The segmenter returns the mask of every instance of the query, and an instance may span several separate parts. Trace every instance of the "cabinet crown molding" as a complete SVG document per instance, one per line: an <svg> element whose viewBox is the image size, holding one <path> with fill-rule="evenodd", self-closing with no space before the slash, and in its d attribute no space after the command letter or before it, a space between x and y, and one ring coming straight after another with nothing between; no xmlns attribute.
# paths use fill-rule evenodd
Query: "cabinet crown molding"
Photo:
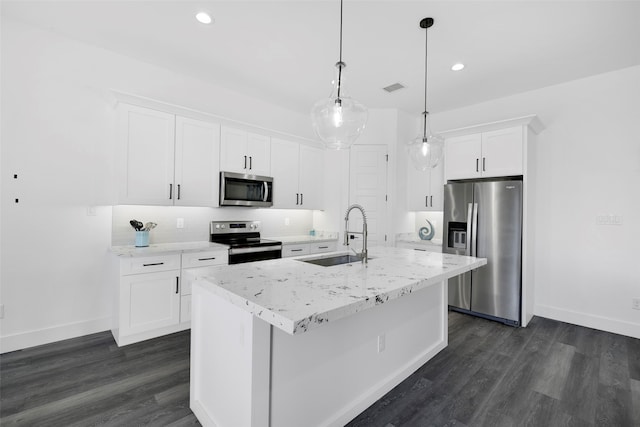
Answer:
<svg viewBox="0 0 640 427"><path fill-rule="evenodd" d="M539 134L545 127L536 115L530 115L526 116L475 125L438 132L444 139L448 138L470 134L479 133L512 127L525 125L536 134Z"/></svg>

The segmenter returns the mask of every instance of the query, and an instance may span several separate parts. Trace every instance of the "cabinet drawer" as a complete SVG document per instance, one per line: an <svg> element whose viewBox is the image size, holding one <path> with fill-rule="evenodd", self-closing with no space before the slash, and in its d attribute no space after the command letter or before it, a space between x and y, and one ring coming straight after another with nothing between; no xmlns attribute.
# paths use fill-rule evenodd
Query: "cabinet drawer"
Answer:
<svg viewBox="0 0 640 427"><path fill-rule="evenodd" d="M215 250L217 251L205 252L183 253L182 256L182 268L202 267L216 265L224 265L228 264L228 250Z"/></svg>
<svg viewBox="0 0 640 427"><path fill-rule="evenodd" d="M147 273L180 269L180 254L173 254L171 255L163 255L148 257L134 257L121 259L120 266L120 274L125 275Z"/></svg>
<svg viewBox="0 0 640 427"><path fill-rule="evenodd" d="M283 245L282 254L282 258L304 255L309 254L310 249L309 244L296 244L292 245Z"/></svg>
<svg viewBox="0 0 640 427"><path fill-rule="evenodd" d="M327 242L313 243L309 244L309 252L310 254L314 254L328 252L332 252L337 250L337 244L336 240L331 242Z"/></svg>

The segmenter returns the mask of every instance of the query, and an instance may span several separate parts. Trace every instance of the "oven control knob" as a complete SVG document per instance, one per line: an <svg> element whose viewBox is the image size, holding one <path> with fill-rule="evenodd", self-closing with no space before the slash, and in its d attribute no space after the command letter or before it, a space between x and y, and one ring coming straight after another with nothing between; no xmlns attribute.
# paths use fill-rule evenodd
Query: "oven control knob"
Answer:
<svg viewBox="0 0 640 427"><path fill-rule="evenodd" d="M220 226L223 230L225 228L225 224L223 224Z"/></svg>

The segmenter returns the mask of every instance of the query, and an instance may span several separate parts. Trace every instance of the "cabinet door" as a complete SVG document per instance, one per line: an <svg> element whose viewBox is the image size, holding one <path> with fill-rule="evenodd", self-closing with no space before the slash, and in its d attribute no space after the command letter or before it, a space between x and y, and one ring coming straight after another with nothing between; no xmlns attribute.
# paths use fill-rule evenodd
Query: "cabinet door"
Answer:
<svg viewBox="0 0 640 427"><path fill-rule="evenodd" d="M431 174L429 170L423 171L417 170L410 162L407 168L407 208L411 211L421 211L428 210L430 206L429 201L431 194L430 176Z"/></svg>
<svg viewBox="0 0 640 427"><path fill-rule="evenodd" d="M248 165L245 173L253 175L271 176L270 156L271 144L271 138L263 135L248 133L247 138L247 150L246 154L248 158Z"/></svg>
<svg viewBox="0 0 640 427"><path fill-rule="evenodd" d="M482 133L482 154L481 167L483 177L513 176L523 174L523 126L515 127Z"/></svg>
<svg viewBox="0 0 640 427"><path fill-rule="evenodd" d="M482 138L481 134L472 134L463 136L450 138L445 141L445 180L457 179L476 178L481 176L481 171L480 167Z"/></svg>
<svg viewBox="0 0 640 427"><path fill-rule="evenodd" d="M303 145L300 145L299 168L299 181L300 201L302 209L323 209L324 189L323 185L324 181L323 173L324 169L324 151L320 149Z"/></svg>
<svg viewBox="0 0 640 427"><path fill-rule="evenodd" d="M437 211L443 211L444 191L444 163L442 160L438 165L438 166L430 171L430 199L429 201L430 205L428 210Z"/></svg>
<svg viewBox="0 0 640 427"><path fill-rule="evenodd" d="M299 208L299 191L298 187L299 165L299 144L289 141L273 138L271 142L271 173L274 180L273 187L273 208Z"/></svg>
<svg viewBox="0 0 640 427"><path fill-rule="evenodd" d="M175 186L174 204L185 206L218 206L219 177L220 125L182 117L176 117Z"/></svg>
<svg viewBox="0 0 640 427"><path fill-rule="evenodd" d="M165 113L150 109L122 104L120 108L120 136L119 177L120 181L119 204L169 205L173 204L174 158L174 145L175 119L174 115Z"/></svg>
<svg viewBox="0 0 640 427"><path fill-rule="evenodd" d="M249 160L247 154L247 132L240 130L223 126L221 129L220 152L220 170L241 173L245 174L249 164Z"/></svg>
<svg viewBox="0 0 640 427"><path fill-rule="evenodd" d="M180 320L180 299L179 282L180 270L122 276L120 283L121 288L120 297L120 334L126 335L139 333L177 324Z"/></svg>

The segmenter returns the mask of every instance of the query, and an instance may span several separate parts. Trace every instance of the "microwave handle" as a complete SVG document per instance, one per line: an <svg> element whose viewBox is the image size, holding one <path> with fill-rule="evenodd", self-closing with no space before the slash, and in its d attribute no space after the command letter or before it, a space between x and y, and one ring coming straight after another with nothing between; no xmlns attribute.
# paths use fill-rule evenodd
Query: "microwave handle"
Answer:
<svg viewBox="0 0 640 427"><path fill-rule="evenodd" d="M263 200L265 203L268 199L269 192L268 187L268 186L267 182L263 182L264 193L263 191L264 196Z"/></svg>

